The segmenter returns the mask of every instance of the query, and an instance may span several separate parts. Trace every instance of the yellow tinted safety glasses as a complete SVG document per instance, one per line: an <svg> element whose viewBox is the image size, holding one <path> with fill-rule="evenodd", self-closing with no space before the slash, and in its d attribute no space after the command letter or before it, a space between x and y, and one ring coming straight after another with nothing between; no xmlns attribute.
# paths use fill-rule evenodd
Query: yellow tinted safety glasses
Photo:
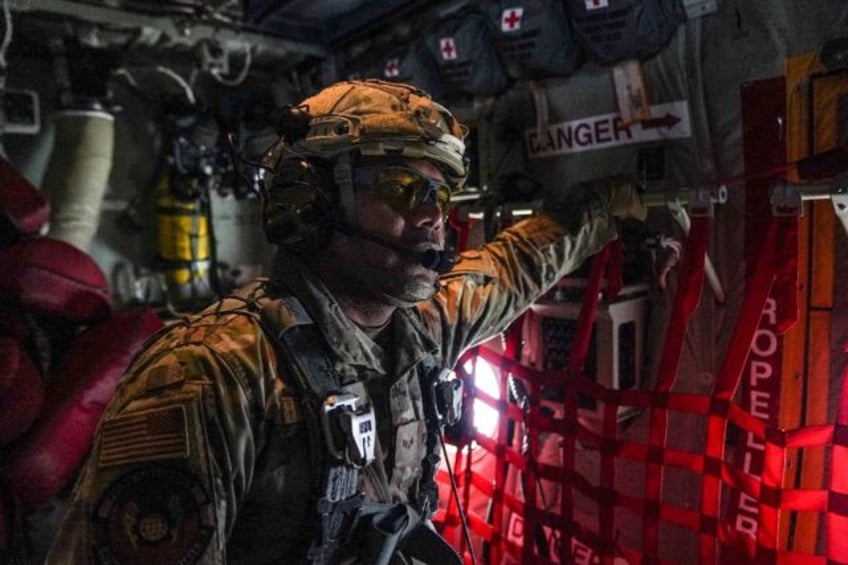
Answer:
<svg viewBox="0 0 848 565"><path fill-rule="evenodd" d="M423 203L433 202L437 205L443 215L448 214L452 189L444 182L430 178L411 168L400 166L367 166L354 169L354 183L357 188L371 191L374 195L388 204L396 211L402 214L408 213Z"/></svg>

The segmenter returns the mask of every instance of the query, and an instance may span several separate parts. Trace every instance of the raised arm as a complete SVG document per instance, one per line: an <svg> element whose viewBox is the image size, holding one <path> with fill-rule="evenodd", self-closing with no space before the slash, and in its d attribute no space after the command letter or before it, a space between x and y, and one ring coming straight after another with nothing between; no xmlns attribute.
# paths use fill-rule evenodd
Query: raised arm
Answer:
<svg viewBox="0 0 848 565"><path fill-rule="evenodd" d="M630 217L645 219L645 209L640 202L634 182L618 176L576 186L567 196L547 199L540 213L503 231L491 242L478 249L465 252L451 271L442 276L440 290L432 301L422 305L419 309L427 325L442 343L445 365L452 366L464 350L502 331L520 314L562 277L578 268L588 258L617 236L616 219Z"/></svg>

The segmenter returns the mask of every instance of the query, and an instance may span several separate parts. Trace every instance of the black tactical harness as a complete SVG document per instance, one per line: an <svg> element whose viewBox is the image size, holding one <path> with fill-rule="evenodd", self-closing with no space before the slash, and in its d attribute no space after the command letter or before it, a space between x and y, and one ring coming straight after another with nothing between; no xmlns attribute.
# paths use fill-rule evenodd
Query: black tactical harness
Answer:
<svg viewBox="0 0 848 565"><path fill-rule="evenodd" d="M436 509L438 494L435 478L439 458L436 453L443 425L459 414L456 392L460 381L448 381L443 378L448 372L440 369L431 355L419 364L417 371L422 392L427 432L427 454L422 463L423 473L414 505L367 502L358 488L359 470L373 462L377 428L373 407L357 408L358 396L343 391L322 335L300 301L290 296L256 298L251 302L258 308L265 332L271 337L300 400L308 433L312 468L324 470L317 477L314 487L317 512L315 534L307 555L309 563L320 565L337 562L346 543L358 547L358 562L388 565L398 549L426 563L461 564L460 556L426 522Z"/></svg>

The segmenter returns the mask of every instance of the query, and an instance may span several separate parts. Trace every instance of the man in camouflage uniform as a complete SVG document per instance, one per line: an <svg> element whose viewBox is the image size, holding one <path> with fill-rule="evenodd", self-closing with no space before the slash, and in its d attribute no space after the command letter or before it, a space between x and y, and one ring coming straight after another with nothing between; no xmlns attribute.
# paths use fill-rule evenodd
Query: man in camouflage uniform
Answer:
<svg viewBox="0 0 848 565"><path fill-rule="evenodd" d="M479 250L466 251L444 274L445 215L451 190L461 187L466 177L463 128L447 110L413 87L374 81L352 81L330 86L292 111L282 137L267 159L273 170L265 187L265 232L280 248L270 281L260 281L161 332L134 361L102 419L92 452L74 490L68 513L52 546L48 563L268 563L339 560L374 562L402 559L402 553L429 560L404 540L429 518L427 460L432 464L435 446L428 436L426 390L434 367L451 368L464 350L499 333L546 290L616 236L615 217L645 216L632 185L599 187L577 205L560 209L557 220L543 213L512 226ZM356 415L372 407L377 418L372 460L355 460L364 467L355 475L367 508L390 509L395 519L379 525L405 524L386 547L366 549L362 532L350 534L351 527L374 529L375 520L359 519L336 535L353 541L335 551L313 552L327 532L320 530L316 501L327 494L325 475L333 443L308 428L315 406L303 400L310 382L291 376L316 366L305 360L298 366L297 354L315 356L316 349L326 353L336 392L354 394ZM304 327L318 330L300 349L282 344L280 337ZM320 411L341 397L329 395Z"/></svg>

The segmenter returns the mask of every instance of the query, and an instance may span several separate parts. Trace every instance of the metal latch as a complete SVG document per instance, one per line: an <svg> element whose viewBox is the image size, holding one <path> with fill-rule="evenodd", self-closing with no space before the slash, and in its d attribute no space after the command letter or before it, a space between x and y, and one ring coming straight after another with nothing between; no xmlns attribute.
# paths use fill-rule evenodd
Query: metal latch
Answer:
<svg viewBox="0 0 848 565"><path fill-rule="evenodd" d="M463 391L463 382L458 378L448 379L449 370L442 370L439 376L434 382L434 392L436 408L439 416L440 424L449 427L455 425L460 419L462 415Z"/></svg>
<svg viewBox="0 0 848 565"><path fill-rule="evenodd" d="M819 200L830 199L837 217L840 221L844 229L848 234L848 174L837 175L830 183L790 183L784 180L777 182L772 188L770 196L774 216L803 215L804 209L803 202L811 200Z"/></svg>
<svg viewBox="0 0 848 565"><path fill-rule="evenodd" d="M665 206L670 208L688 206L688 215L694 217L713 217L715 204L725 204L728 199L728 190L726 185L707 185L701 187L687 188L666 192L648 192L641 196L642 201L646 207Z"/></svg>
<svg viewBox="0 0 848 565"><path fill-rule="evenodd" d="M329 395L325 400L321 412L322 427L324 431L326 443L331 456L338 460L342 460L355 467L360 468L370 464L375 458L374 454L376 435L376 420L373 408L370 404L357 409L358 396L351 393L337 393Z"/></svg>

